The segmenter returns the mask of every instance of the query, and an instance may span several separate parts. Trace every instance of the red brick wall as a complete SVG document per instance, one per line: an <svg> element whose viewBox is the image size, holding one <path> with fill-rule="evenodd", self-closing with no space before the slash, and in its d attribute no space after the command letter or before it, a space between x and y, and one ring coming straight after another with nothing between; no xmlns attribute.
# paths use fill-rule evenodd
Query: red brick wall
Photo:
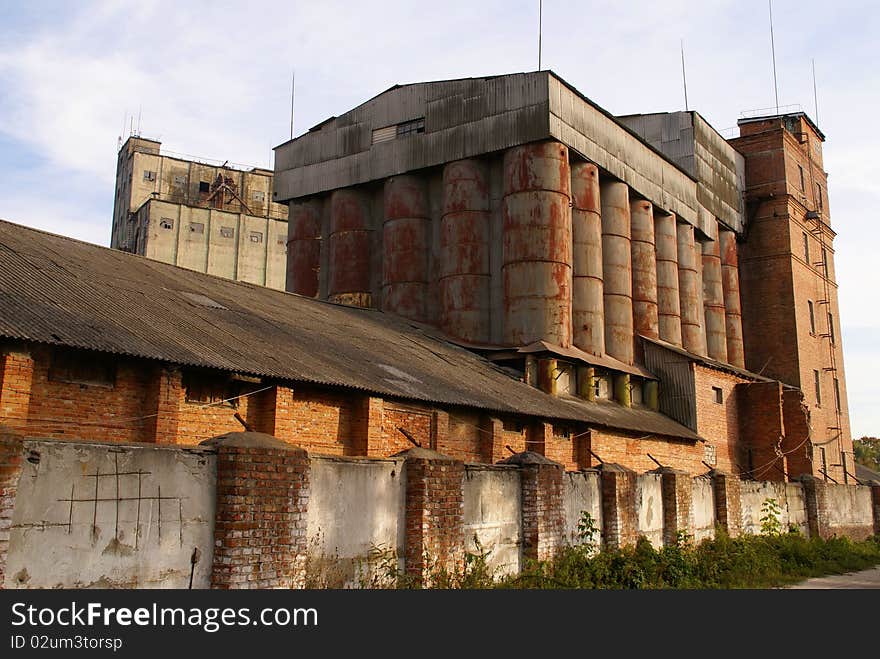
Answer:
<svg viewBox="0 0 880 659"><path fill-rule="evenodd" d="M694 474L707 472L707 467L701 463L705 455L703 443L694 441L679 440L651 435L646 437L629 433L623 433L594 428L591 432L591 449L605 462L616 463L639 473L656 469L657 465L648 457L649 453L664 465ZM596 463L589 466L598 466Z"/></svg>
<svg viewBox="0 0 880 659"><path fill-rule="evenodd" d="M491 430L485 429L485 422L479 413L457 410L449 414L449 424L446 438L438 438L436 451L466 462L483 462L485 453L485 446L492 443Z"/></svg>
<svg viewBox="0 0 880 659"><path fill-rule="evenodd" d="M811 460L812 454L810 418L810 409L805 405L803 393L799 390L786 388L783 392L783 421L785 436L783 443L783 450L786 455L787 469L791 478L806 474L819 475L818 470L819 463Z"/></svg>
<svg viewBox="0 0 880 659"><path fill-rule="evenodd" d="M9 350L5 352L0 352L0 423L13 427L26 427L29 410L33 371L33 361L28 353Z"/></svg>
<svg viewBox="0 0 880 659"><path fill-rule="evenodd" d="M750 450L751 457L743 466L743 472L757 480L766 480L777 481L784 480L785 460L776 452L781 449L784 432L782 402L782 385L778 381L745 383L737 385L737 398L740 415L740 429L743 444Z"/></svg>
<svg viewBox="0 0 880 659"><path fill-rule="evenodd" d="M422 448L431 448L433 443L434 413L428 408L400 404L386 401L384 405L384 416L381 434L375 444L371 444L369 455L373 457L386 457L413 448L413 444L397 429L401 427L405 429L420 443Z"/></svg>
<svg viewBox="0 0 880 659"><path fill-rule="evenodd" d="M748 381L740 377L696 364L694 378L696 393L697 433L715 447L716 461L713 467L728 473L739 473L739 467L743 462L745 456L740 440L740 427L736 385ZM722 403L717 403L713 386L722 390Z"/></svg>
<svg viewBox="0 0 880 659"><path fill-rule="evenodd" d="M352 408L356 398L350 394L342 394L315 389L296 387L292 393L292 398L289 402L289 417L277 422L277 435L280 439L294 443L314 453L334 455L349 455L352 442Z"/></svg>
<svg viewBox="0 0 880 659"><path fill-rule="evenodd" d="M217 443L217 506L215 522L215 544L211 587L223 589L264 588L290 588L300 584L305 563L307 542L306 534L309 491L309 459L306 452L296 447L281 447L271 437L266 445Z"/></svg>

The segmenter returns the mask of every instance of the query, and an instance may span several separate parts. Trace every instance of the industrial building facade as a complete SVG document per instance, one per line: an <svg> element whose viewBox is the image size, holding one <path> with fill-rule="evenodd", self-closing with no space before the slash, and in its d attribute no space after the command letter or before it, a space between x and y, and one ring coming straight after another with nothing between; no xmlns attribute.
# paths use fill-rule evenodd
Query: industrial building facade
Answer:
<svg viewBox="0 0 880 659"><path fill-rule="evenodd" d="M821 161L822 134L803 113L741 120L739 138L728 142L694 112L613 117L549 71L398 86L276 148L275 202L289 204L287 290L316 299L379 309L440 330L448 339L477 352L554 397L660 411L702 437L698 461L752 477L785 479L806 473L845 483L851 478L852 457L842 365L827 188ZM597 431L591 453L637 468L652 466L651 433L622 434L603 444Z"/></svg>
<svg viewBox="0 0 880 659"><path fill-rule="evenodd" d="M272 201L272 172L264 169L233 166L162 153L160 142L138 136L130 136L118 152L111 246L185 268L282 290L285 286L286 256L286 208Z"/></svg>

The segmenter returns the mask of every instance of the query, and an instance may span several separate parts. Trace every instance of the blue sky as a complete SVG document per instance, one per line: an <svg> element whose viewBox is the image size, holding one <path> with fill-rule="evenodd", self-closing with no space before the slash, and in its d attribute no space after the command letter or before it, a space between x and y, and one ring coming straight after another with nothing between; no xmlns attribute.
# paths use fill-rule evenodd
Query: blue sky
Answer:
<svg viewBox="0 0 880 659"><path fill-rule="evenodd" d="M289 137L290 68L297 70L296 133L360 103L396 83L535 70L537 66L537 1L355 2L186 2L161 0L41 1L0 0L0 183L0 217L104 245L109 243L117 140L140 113L142 135L159 138L170 151L269 167L272 148ZM874 1L828 2L775 0L773 4L780 105L799 104L815 119L810 61L815 58L818 83L818 122L828 139L824 150L833 223L840 236L835 241L846 371L853 436L880 435L880 421L874 373L880 366L880 307L877 293L875 209L880 208L879 139L873 114L880 105L880 10ZM741 111L774 105L767 6L764 0L544 1L543 63L613 114L683 109L679 40L685 40L689 103L720 131L734 126Z"/></svg>

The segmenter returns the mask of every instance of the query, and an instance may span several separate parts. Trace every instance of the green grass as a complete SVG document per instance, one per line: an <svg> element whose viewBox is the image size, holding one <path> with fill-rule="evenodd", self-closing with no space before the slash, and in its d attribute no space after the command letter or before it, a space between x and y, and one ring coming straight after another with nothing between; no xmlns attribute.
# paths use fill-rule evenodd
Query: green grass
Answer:
<svg viewBox="0 0 880 659"><path fill-rule="evenodd" d="M880 535L857 543L846 538L808 539L796 533L731 538L720 531L715 539L707 540L695 546L683 538L675 545L656 550L642 537L635 547L591 553L587 547L570 547L563 550L553 561L531 562L522 574L495 582L495 587L509 588L682 589L714 589L765 588L787 585L811 577L861 570L880 564ZM468 580L468 587L489 586L492 580L488 573L482 577L472 574Z"/></svg>

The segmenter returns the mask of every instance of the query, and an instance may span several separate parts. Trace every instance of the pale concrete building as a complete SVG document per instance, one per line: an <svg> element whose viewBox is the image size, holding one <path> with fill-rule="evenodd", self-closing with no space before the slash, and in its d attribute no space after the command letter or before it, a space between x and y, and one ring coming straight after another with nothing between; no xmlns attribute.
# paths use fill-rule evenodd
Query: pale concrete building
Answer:
<svg viewBox="0 0 880 659"><path fill-rule="evenodd" d="M272 201L273 171L197 160L161 152L161 142L132 135L123 145L118 155L111 247L189 269L284 290L286 277L287 207Z"/></svg>

